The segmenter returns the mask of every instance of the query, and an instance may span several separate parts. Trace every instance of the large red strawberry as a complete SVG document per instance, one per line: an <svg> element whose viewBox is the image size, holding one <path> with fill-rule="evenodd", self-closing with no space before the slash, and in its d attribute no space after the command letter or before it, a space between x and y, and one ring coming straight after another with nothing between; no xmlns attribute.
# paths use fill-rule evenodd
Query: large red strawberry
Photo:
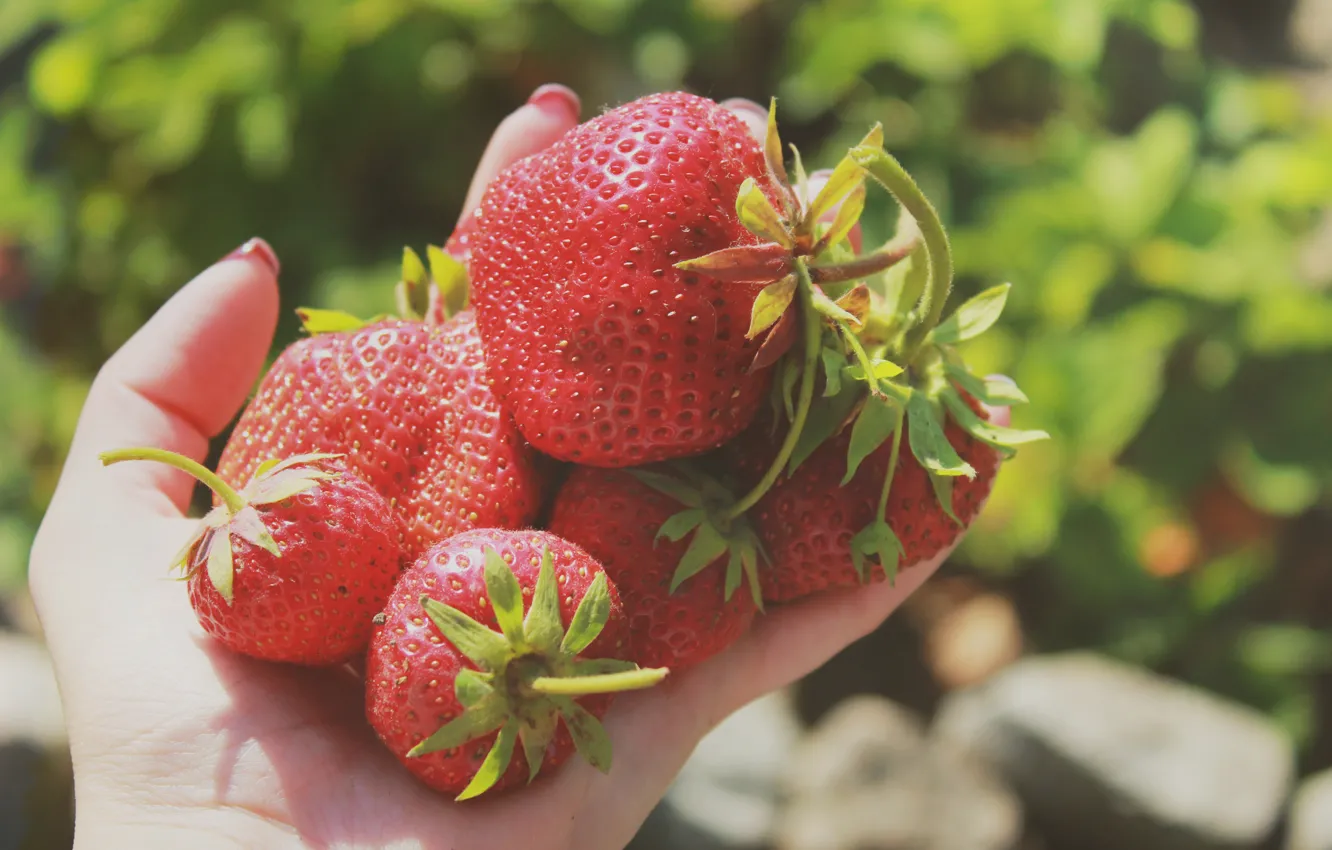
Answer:
<svg viewBox="0 0 1332 850"><path fill-rule="evenodd" d="M308 452L343 452L348 466L390 500L398 519L405 558L412 558L436 540L473 527L522 527L532 522L542 503L544 468L491 392L472 313L465 311L442 323L387 320L350 330L320 333L292 344L278 357L238 422L219 462L219 473L228 480L245 480L265 458ZM316 326L328 317L321 313L310 321Z"/></svg>
<svg viewBox="0 0 1332 850"><path fill-rule="evenodd" d="M222 503L208 514L177 557L176 565L188 575L190 600L205 631L233 651L267 660L314 665L340 664L362 653L369 640L373 619L390 595L401 561L397 532L388 503L379 493L326 455L304 455L266 462L243 489L237 490L199 464L178 455L158 449L128 449L103 453L104 464L134 459L160 461L185 470L212 488Z"/></svg>
<svg viewBox="0 0 1332 850"><path fill-rule="evenodd" d="M596 561L576 546L548 532L477 529L437 542L402 576L374 630L367 669L367 717L383 741L410 771L432 788L464 798L534 778L541 767L555 768L575 750L600 769L610 769L610 744L598 720L609 707L610 692L653 685L665 675L665 670L644 670L616 658L627 652L627 625L615 588Z"/></svg>
<svg viewBox="0 0 1332 850"><path fill-rule="evenodd" d="M575 128L547 150L516 163L489 185L469 238L473 301L495 389L528 439L546 454L584 465L618 467L701 453L739 433L753 418L768 382L768 372L749 369L759 346L745 336L760 283L723 283L675 265L722 249L759 242L737 215L737 195L750 178L773 200L781 196L768 174L763 153L740 119L710 100L682 93L651 95L613 110Z"/></svg>
<svg viewBox="0 0 1332 850"><path fill-rule="evenodd" d="M748 628L756 609L754 595L742 583L741 553L736 552L731 563L700 550L694 558L687 558L689 547L683 540L657 539L658 531L668 519L686 510L689 505L644 483L627 471L576 467L556 496L549 526L550 531L582 547L600 562L619 591L631 624L631 658L643 666L681 668L700 662L730 645Z"/></svg>
<svg viewBox="0 0 1332 850"><path fill-rule="evenodd" d="M979 512L990 491L1002 459L999 450L973 437L950 418L944 431L947 441L972 472L944 485L952 494L936 492L936 482L911 452L896 441L885 441L862 458L851 476L846 479L853 429L849 428L820 445L790 475L779 479L747 514L770 559L759 573L765 601L785 602L827 590L879 580L934 557L954 543ZM776 450L768 422L761 422L725 451L744 483L751 486L768 467ZM885 479L895 464L883 509ZM910 444L910 422L901 426ZM942 499L950 500L952 516L944 509ZM885 539L879 519L892 531Z"/></svg>

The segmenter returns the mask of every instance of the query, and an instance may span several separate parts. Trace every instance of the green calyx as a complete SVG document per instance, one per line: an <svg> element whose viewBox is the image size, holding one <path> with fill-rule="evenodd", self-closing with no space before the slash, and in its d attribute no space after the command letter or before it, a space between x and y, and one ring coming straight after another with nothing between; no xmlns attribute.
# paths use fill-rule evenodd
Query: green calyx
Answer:
<svg viewBox="0 0 1332 850"><path fill-rule="evenodd" d="M751 491L733 500L723 518L735 522L783 476L792 474L823 442L851 428L843 485L850 481L868 455L891 441L891 456L875 519L852 539L852 560L863 579L868 558L875 558L891 578L902 546L884 519L905 430L907 450L928 473L943 511L953 519L952 490L956 478L976 474L948 442L944 431L949 418L977 439L1010 456L1016 446L1048 437L1043 431L1024 431L993 425L972 410L963 394L994 406L1026 402L1026 396L1010 383L971 374L955 347L989 329L999 317L1009 290L1007 283L981 293L942 318L953 281L952 249L938 212L900 163L883 148L883 132L877 124L837 165L826 184L812 197L799 155L794 151L795 186L789 186L776 127L774 101L764 145L767 176L781 202L775 207L752 178L737 193L736 217L761 241L760 245L727 249L680 263L677 267L731 283L766 283L753 302L748 338L763 336L753 368L775 367L771 396L774 426L787 423L786 435L766 474ZM863 210L869 181L886 188L902 208L896 236L879 248L857 256L847 239Z"/></svg>
<svg viewBox="0 0 1332 850"><path fill-rule="evenodd" d="M103 452L99 457L104 465L135 460L159 462L187 472L210 488L223 502L204 516L196 530L173 559L172 567L188 578L200 569L206 569L209 580L227 604L233 603L235 570L232 535L279 557L283 554L264 523L259 508L280 503L337 475L327 462L342 456L335 454L315 453L293 456L283 460L271 459L260 465L248 484L238 491L214 473L196 462L177 453L155 448L130 448Z"/></svg>
<svg viewBox="0 0 1332 850"><path fill-rule="evenodd" d="M724 558L725 570L723 597L729 601L742 582L747 583L755 605L762 611L762 596L758 576L758 565L762 549L757 537L729 489L715 479L681 461L671 465L672 474L644 469L627 470L643 484L680 502L685 509L671 516L659 529L656 537L678 542L688 537L690 541L672 578L669 590L673 594L688 580Z"/></svg>
<svg viewBox="0 0 1332 850"><path fill-rule="evenodd" d="M599 573L583 596L567 629L561 623L558 587L549 551L544 551L530 606L524 615L522 590L511 568L493 548L485 551L484 579L499 631L491 629L456 609L422 595L422 609L449 642L476 667L461 671L455 681L455 695L464 711L411 749L409 758L454 748L494 732L496 738L483 762L457 800L470 799L492 788L508 768L516 746L521 745L532 781L538 774L559 720L564 722L581 756L604 773L611 767L611 745L602 724L574 698L651 687L668 675L666 668L644 669L624 660L578 657L603 631L611 610L610 590L604 573Z"/></svg>
<svg viewBox="0 0 1332 850"><path fill-rule="evenodd" d="M424 321L439 325L467 307L469 295L469 280L466 267L438 246L427 245L427 265L411 247L404 247L401 268L401 278L395 287L396 317L410 321ZM393 317L386 312L365 320L344 311L303 307L295 310L304 329L312 335L354 331Z"/></svg>

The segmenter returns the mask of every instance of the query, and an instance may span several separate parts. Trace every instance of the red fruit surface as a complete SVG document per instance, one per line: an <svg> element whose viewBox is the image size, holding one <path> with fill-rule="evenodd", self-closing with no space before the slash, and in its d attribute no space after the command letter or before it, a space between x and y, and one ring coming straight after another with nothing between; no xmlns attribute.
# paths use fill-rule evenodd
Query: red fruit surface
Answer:
<svg viewBox="0 0 1332 850"><path fill-rule="evenodd" d="M524 594L524 609L529 608L544 549L549 548L560 591L560 619L567 629L578 604L602 567L583 550L548 532L477 529L437 542L404 572L385 608L386 622L374 628L366 671L368 719L386 745L412 773L434 789L454 795L468 786L497 736L492 732L453 749L410 758L405 753L463 711L453 692L458 671L475 666L447 641L422 609L422 594L459 610L485 626L499 631L484 580L484 551L493 547L510 565ZM581 656L623 658L628 646L627 625L618 595L611 582L611 612L604 629ZM575 750L562 719L544 757L543 772L559 767ZM517 747L508 768L493 789L527 782L528 768L521 747ZM610 705L611 696L578 697L579 703L599 719Z"/></svg>
<svg viewBox="0 0 1332 850"><path fill-rule="evenodd" d="M686 508L680 502L641 483L628 472L581 467L574 470L555 498L549 530L582 547L600 562L618 590L630 622L630 659L644 667L669 667L675 670L701 662L733 643L749 627L756 610L748 584L742 583L727 601L724 597L725 555L682 584L673 595L670 591L671 580L688 546L688 538L677 542L655 538L664 521Z"/></svg>
<svg viewBox="0 0 1332 850"><path fill-rule="evenodd" d="M790 478L782 477L747 514L772 561L759 567L764 601L787 602L829 589L861 585L850 555L850 540L873 520L891 453L891 440L867 456L851 480L842 487L850 436L849 428L818 447ZM1000 466L1001 457L995 449L975 439L949 418L944 433L958 454L977 471L975 479L955 478L952 505L960 526L943 512L927 474L910 452L908 432L903 433L898 466L892 485L885 519L905 548L898 569L907 568L932 558L952 544L980 511ZM734 466L737 477L748 484L757 482L776 452L777 442L770 434L770 423L761 422L724 452ZM885 575L877 562L866 564L870 580L881 581Z"/></svg>
<svg viewBox="0 0 1332 850"><path fill-rule="evenodd" d="M675 264L726 247L759 241L738 222L734 207L741 183L752 176L775 199L759 146L738 118L712 101L685 93L652 95L610 111L574 129L547 150L516 163L493 182L484 196L469 243L473 303L496 391L531 444L557 458L589 466L620 467L700 453L724 443L750 423L764 395L771 370L749 371L759 340L745 340L753 301L763 284L725 283L674 268Z"/></svg>
<svg viewBox="0 0 1332 850"><path fill-rule="evenodd" d="M356 476L343 472L279 503L255 507L282 554L280 558L232 533L234 575L232 604L228 604L210 580L204 563L192 563L188 586L190 601L204 630L233 651L261 659L313 665L341 664L364 651L370 636L372 619L384 606L400 570L400 552L392 513L384 498Z"/></svg>
<svg viewBox="0 0 1332 850"><path fill-rule="evenodd" d="M476 219L470 211L460 221L453 232L449 237L443 247L446 253L465 264L470 260L471 244L476 225Z"/></svg>
<svg viewBox="0 0 1332 850"><path fill-rule="evenodd" d="M541 507L545 473L508 414L502 411L488 384L472 313L466 310L442 325L388 320L353 332L322 334L293 343L279 356L238 422L219 462L219 474L228 481L245 480L266 458L311 452L344 453L348 467L371 483L395 508L404 556L410 560L436 540L475 527L523 527L532 521Z"/></svg>

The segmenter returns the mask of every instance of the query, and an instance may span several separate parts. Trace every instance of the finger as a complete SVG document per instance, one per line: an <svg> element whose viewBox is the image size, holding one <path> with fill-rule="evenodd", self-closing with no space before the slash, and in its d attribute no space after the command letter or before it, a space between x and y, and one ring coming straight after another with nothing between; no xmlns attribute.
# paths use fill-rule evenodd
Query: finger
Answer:
<svg viewBox="0 0 1332 850"><path fill-rule="evenodd" d="M560 84L547 84L536 89L525 104L502 121L493 134L473 176L458 224L458 230L465 230L480 203L485 190L499 173L516 161L542 150L551 145L577 124L581 108L578 96L570 89Z"/></svg>
<svg viewBox="0 0 1332 850"><path fill-rule="evenodd" d="M232 418L250 390L270 348L277 317L277 258L263 240L252 240L193 279L175 295L103 366L90 389L55 499L95 491L117 506L146 504L155 513L183 512L194 487L191 477L159 464L129 463L106 469L101 466L97 454L109 449L144 445L165 448L202 461L209 441Z"/></svg>
<svg viewBox="0 0 1332 850"><path fill-rule="evenodd" d="M751 100L744 98L731 98L721 102L720 105L733 113L745 123L753 137L761 143L765 140L767 128L768 110Z"/></svg>

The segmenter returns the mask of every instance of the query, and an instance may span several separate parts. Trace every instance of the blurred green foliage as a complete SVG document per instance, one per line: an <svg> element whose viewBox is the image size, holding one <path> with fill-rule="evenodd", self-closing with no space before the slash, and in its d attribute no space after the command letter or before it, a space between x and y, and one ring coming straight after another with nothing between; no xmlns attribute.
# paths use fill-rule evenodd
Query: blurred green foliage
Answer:
<svg viewBox="0 0 1332 850"><path fill-rule="evenodd" d="M589 110L655 89L685 86L714 97L779 95L786 138L801 145L807 162L828 165L874 121L884 121L888 143L936 200L953 230L963 295L1005 279L1015 283L1005 323L967 351L977 366L1014 375L1035 401L1014 418L1054 434L1010 464L960 562L1015 596L1036 647L1092 646L1199 682L1268 709L1324 760L1331 760L1332 677L1332 588L1332 261L1332 116L1315 108L1284 69L1245 67L1206 47L1204 13L1182 0L824 0L820 2L589 0L7 0L0 8L0 532L0 584L21 582L27 546L51 491L90 374L178 284L254 232L268 237L283 258L285 305L313 302L368 313L386 306L399 247L446 237L489 129L539 83L556 79L578 88ZM883 201L865 219L871 235L886 236L895 212Z"/></svg>

